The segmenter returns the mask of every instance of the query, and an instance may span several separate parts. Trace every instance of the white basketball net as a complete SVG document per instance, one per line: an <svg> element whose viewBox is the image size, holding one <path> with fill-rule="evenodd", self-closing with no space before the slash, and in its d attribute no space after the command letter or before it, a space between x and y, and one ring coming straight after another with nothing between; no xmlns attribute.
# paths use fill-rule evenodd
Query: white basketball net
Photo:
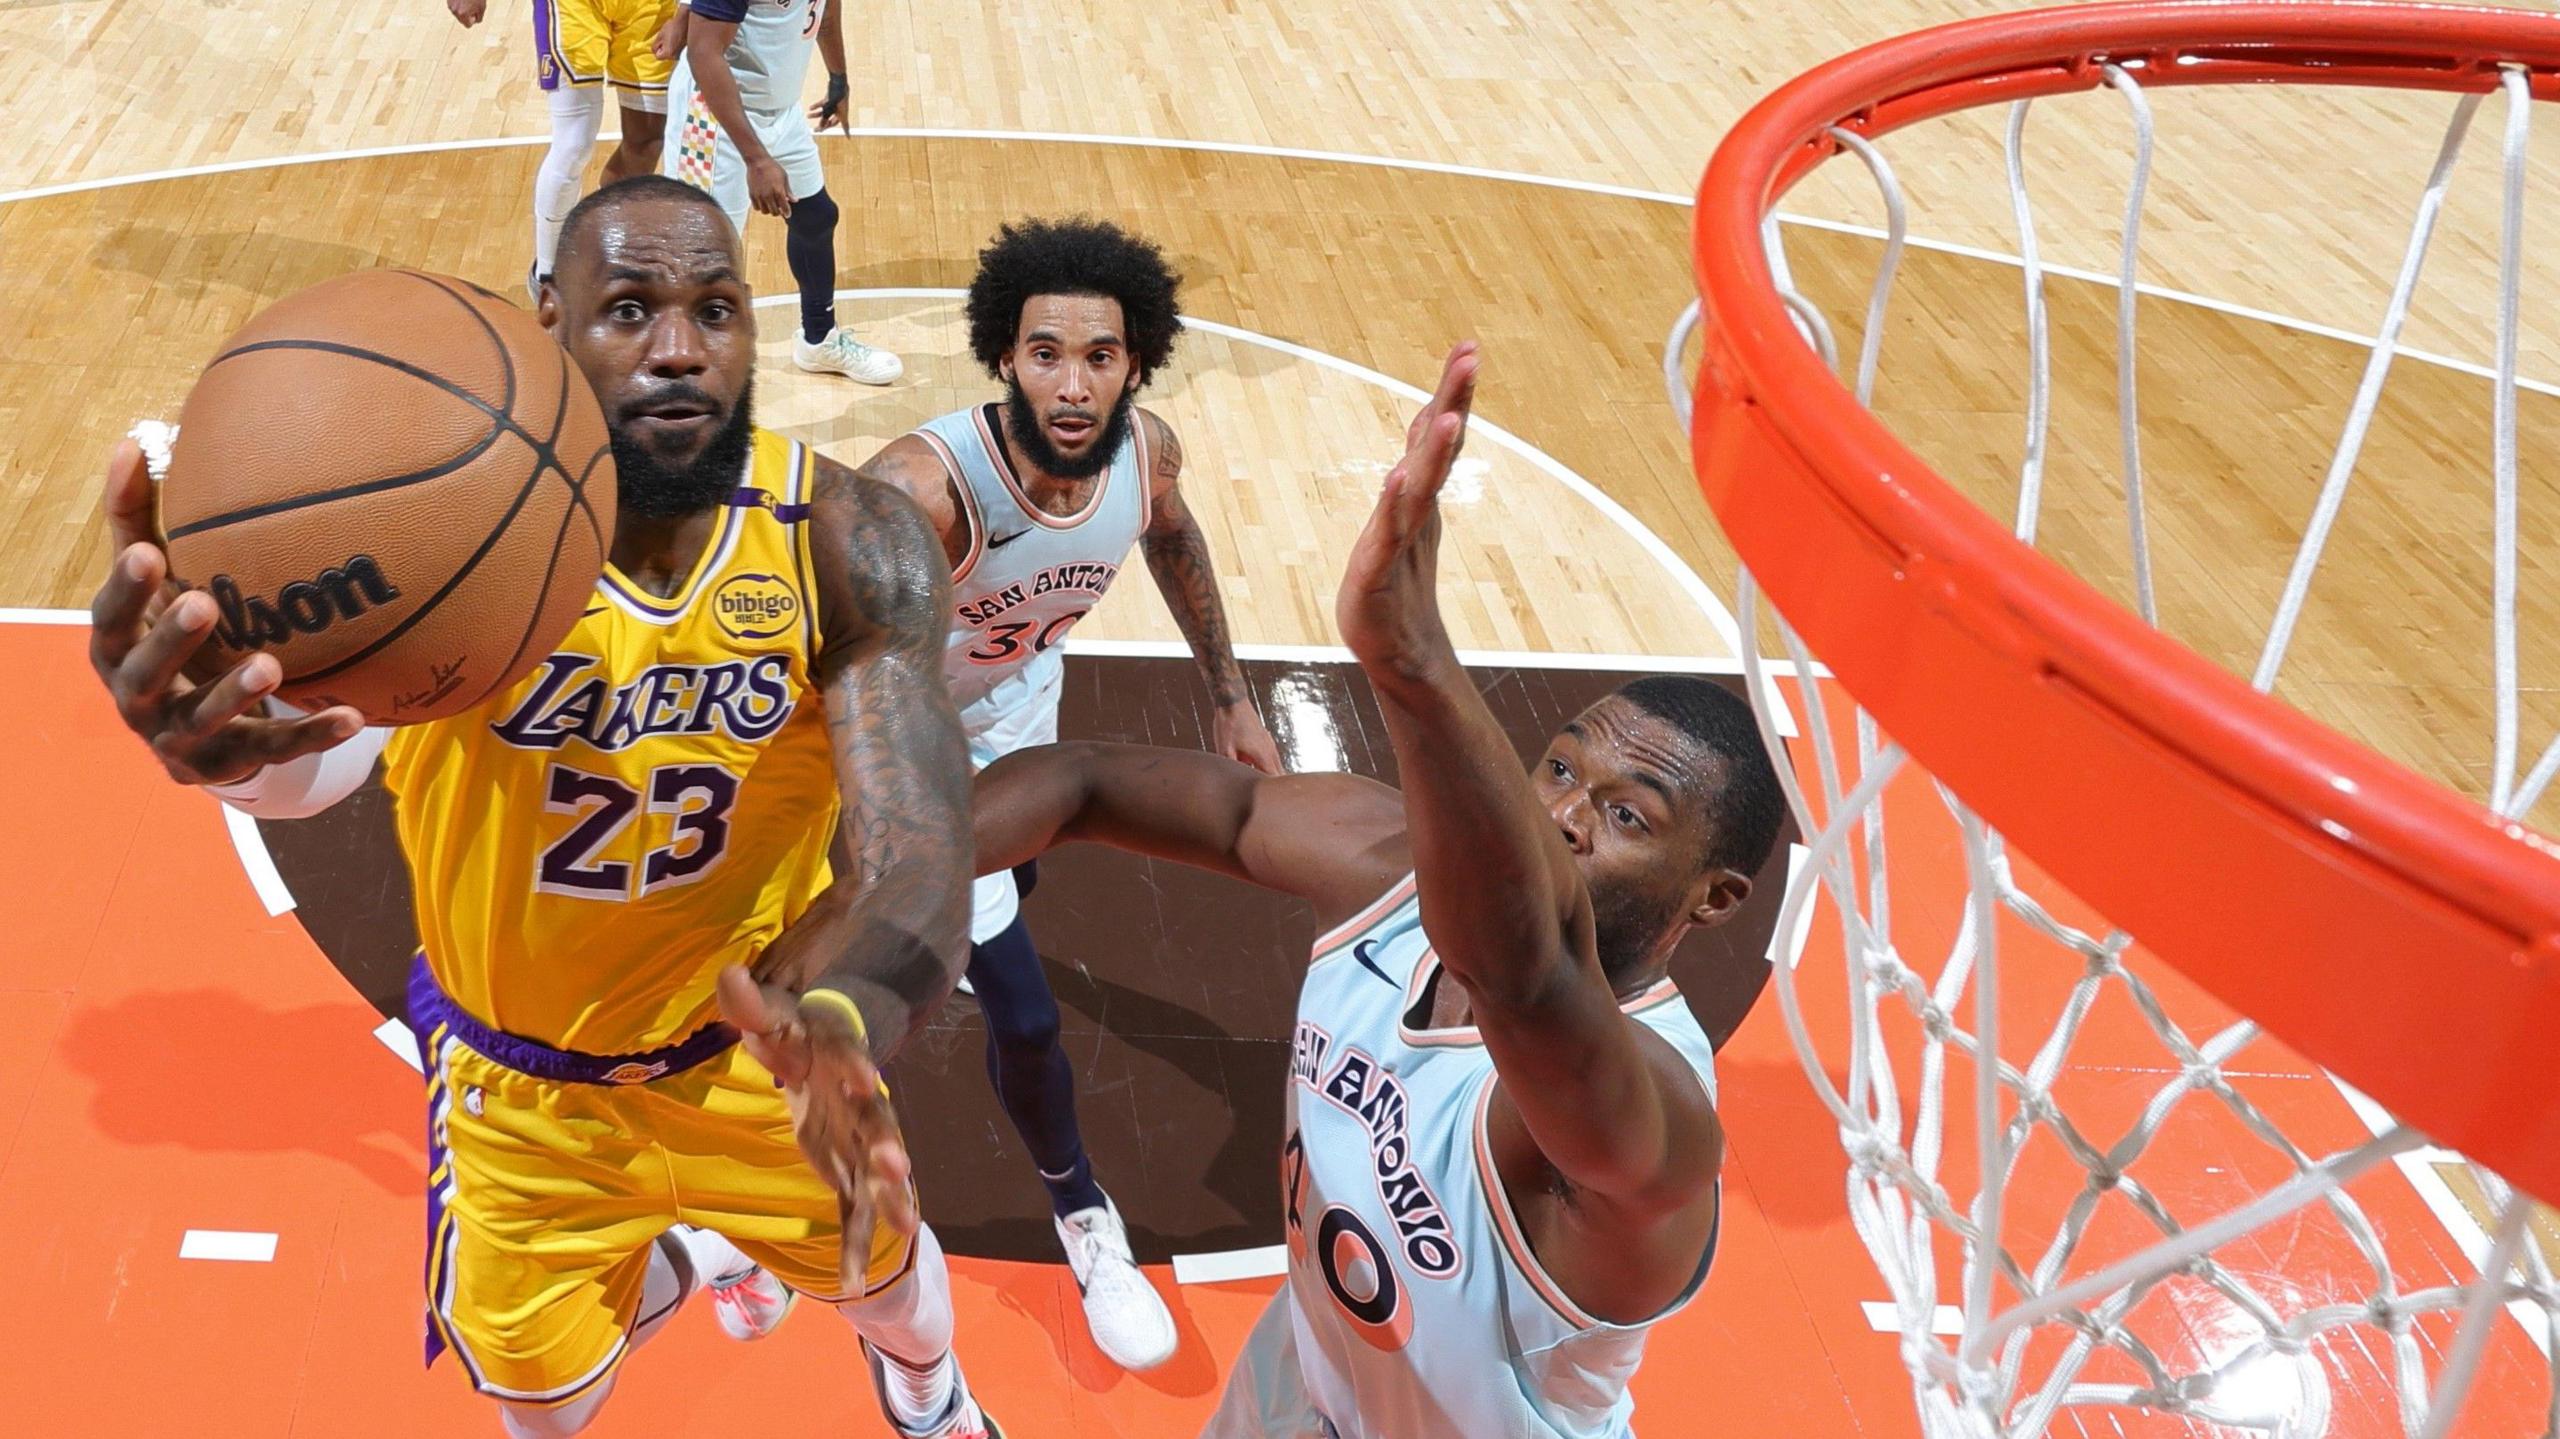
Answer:
<svg viewBox="0 0 2560 1439"><path fill-rule="evenodd" d="M2131 936L2076 929L2021 883L2001 838L1942 786L1935 787L1960 836L1968 894L1959 931L1935 965L1897 949L1882 797L1909 759L1858 709L1854 756L1838 754L1820 687L1803 684L1816 792L1779 766L1809 851L1794 871L1777 932L1792 935L1820 886L1838 915L1849 970L1846 1075L1835 1085L1811 1034L1795 968L1780 952L1775 986L1789 1033L1847 1151L1849 1214L1887 1283L1925 1431L1933 1439L2042 1435L2065 1406L2126 1406L2295 1439L2323 1433L2331 1416L2316 1349L2351 1342L2388 1368L2407 1435L2447 1435L2494 1332L2511 1315L2549 1359L2560 1292L2527 1229L2531 1203L2486 1169L2469 1168L2498 1221L2463 1249L2475 1271L2407 1289L2350 1182L2377 1167L2376 1184L2401 1183L2386 1161L2427 1151L2424 1136L2391 1122L2372 1141L2324 1157L2305 1153L2232 1081L2227 1068L2260 1034L2245 1020L2200 1037L2182 1031L2125 955ZM2506 817L2523 815L2560 769L2560 738L2517 783L2515 387L2523 161L2532 104L2522 75L2506 74L2505 222L2494 410L2496 733L2490 804ZM2419 205L2398 279L2253 677L2262 692L2273 685L2387 376L2457 153L2483 96L2459 101ZM2217 1103L2292 1176L2221 1213L2175 1212L2184 1184L2145 1183L2141 1161L2181 1112ZM2175 1068L2121 1132L2097 1133L2062 1110L2054 1087L2097 1005L2128 1003ZM2136 73L2109 64L2105 78L2131 109L2137 150L2123 219L2118 361L2122 472L2137 608L2155 623L2136 403L2134 263L2152 146L2151 114ZM2308 1302L2262 1268L2244 1276L2217 1253L2274 1220L2317 1206L2372 1271L2365 1293ZM2020 151L2028 103L2010 110L2006 154L2024 276L2031 375L2015 532L2035 542L2050 396L2044 287ZM2013 950L2056 946L2027 962L2069 964L2080 974L2050 1034L2023 1039L2001 1033L2002 915ZM1904 198L1887 159L1859 135L1831 131L1879 183L1888 223L1852 387L1868 403L1905 230ZM2010 1183L2030 1156L2050 1166L2060 1154L2086 1181L2046 1227L2010 1206ZM2163 1329L2158 1306L2171 1290L2219 1295L2225 1342L2201 1347ZM1783 753L1768 710L1776 695L1759 648L1758 590L1746 571L1738 607L1746 670L1772 753ZM1773 217L1764 235L1781 296L1827 364L1839 366L1828 323L1793 285ZM1947 1112L1969 1103L1978 1164L1969 1176L1941 1172ZM1699 312L1694 304L1673 330L1665 371L1685 430L1689 404L1679 358ZM1771 617L1799 677L1814 674L1814 659L1781 617ZM2092 1230L2132 1224L2145 1239L2091 1254ZM2560 1433L2560 1383L2539 1395L2541 1433ZM1941 1312L1941 1259L1956 1278L1953 1324ZM1950 1056L1974 1078L1948 1083Z"/></svg>

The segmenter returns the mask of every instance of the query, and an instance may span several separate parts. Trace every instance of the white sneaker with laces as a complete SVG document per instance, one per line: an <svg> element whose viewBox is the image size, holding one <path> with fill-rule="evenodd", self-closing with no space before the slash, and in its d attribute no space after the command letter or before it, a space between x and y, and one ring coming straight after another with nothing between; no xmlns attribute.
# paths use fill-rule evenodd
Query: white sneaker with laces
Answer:
<svg viewBox="0 0 2560 1439"><path fill-rule="evenodd" d="M1082 1209L1054 1222L1082 1296L1082 1306L1096 1347L1126 1371L1142 1371L1165 1363L1175 1352L1178 1336L1167 1306L1136 1264L1116 1205L1106 1196L1104 1206Z"/></svg>
<svg viewBox="0 0 2560 1439"><path fill-rule="evenodd" d="M814 345L795 333L793 340L793 364L803 371L840 374L860 382L875 386L891 384L903 374L903 363L895 354L863 343L839 326Z"/></svg>
<svg viewBox="0 0 2560 1439"><path fill-rule="evenodd" d="M799 1295L758 1265L737 1274L712 1280L707 1286L717 1321L729 1338L750 1343L773 1333L796 1304Z"/></svg>

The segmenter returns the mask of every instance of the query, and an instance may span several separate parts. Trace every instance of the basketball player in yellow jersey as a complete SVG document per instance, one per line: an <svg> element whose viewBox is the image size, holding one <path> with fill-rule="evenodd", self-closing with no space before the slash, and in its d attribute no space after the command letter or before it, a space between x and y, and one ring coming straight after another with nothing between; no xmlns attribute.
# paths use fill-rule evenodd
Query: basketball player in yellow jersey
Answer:
<svg viewBox="0 0 2560 1439"><path fill-rule="evenodd" d="M183 674L213 623L207 597L165 594L150 491L130 447L111 464L106 507L118 555L93 607L93 659L125 718L177 777L262 816L310 814L353 788L382 755L425 941L409 986L431 1102L429 1356L449 1347L516 1437L576 1434L599 1412L621 1360L707 1278L677 1224L718 1233L793 1291L837 1306L855 1325L886 1415L901 1435L975 1439L994 1434L952 1360L949 1282L933 1234L917 1222L905 1157L874 1068L952 988L966 957L969 763L940 666L951 606L938 536L906 497L750 424L754 329L733 227L701 191L647 175L600 189L572 211L540 314L599 394L613 434L621 507L594 603L553 655L472 712L394 732L364 729L352 710L279 717L262 708L280 670L262 654L199 686Z"/></svg>
<svg viewBox="0 0 2560 1439"><path fill-rule="evenodd" d="M551 120L551 144L537 173L533 199L534 260L527 278L527 293L538 302L540 279L552 272L562 222L576 201L601 128L606 88L612 89L620 110L620 141L603 168L602 183L656 170L662 147L672 60L659 56L657 43L676 18L676 0L531 0L536 81L544 93ZM467 29L485 18L487 0L445 0L451 15Z"/></svg>

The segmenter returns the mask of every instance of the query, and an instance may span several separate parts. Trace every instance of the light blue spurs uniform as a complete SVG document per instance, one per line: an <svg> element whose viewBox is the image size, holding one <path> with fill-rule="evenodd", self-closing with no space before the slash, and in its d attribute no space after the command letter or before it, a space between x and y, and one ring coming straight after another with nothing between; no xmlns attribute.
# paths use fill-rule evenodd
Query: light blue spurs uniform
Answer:
<svg viewBox="0 0 2560 1439"><path fill-rule="evenodd" d="M1579 1310L1538 1264L1512 1213L1488 1148L1485 1122L1496 1071L1475 1028L1426 1029L1437 962L1423 933L1414 880L1410 877L1318 943L1301 992L1292 1052L1282 1170L1289 1256L1287 1279L1235 1361L1225 1399L1202 1439L1616 1439L1631 1434L1628 1383L1641 1358L1648 1325L1606 1324ZM1621 1006L1687 1058L1712 1100L1715 1089L1712 1048L1676 987L1666 980ZM1715 1250L1712 1236L1697 1275L1651 1323L1679 1310L1698 1291Z"/></svg>
<svg viewBox="0 0 2560 1439"><path fill-rule="evenodd" d="M1034 506L1001 445L1002 406L991 402L942 415L913 431L941 460L961 498L970 547L953 569L954 624L946 643L944 671L976 767L982 768L1018 748L1055 742L1064 669L1063 640L1100 599L1129 557L1147 524L1150 458L1145 423L1134 421L1085 506L1073 516L1055 517ZM1012 875L1001 872L974 881L971 938L978 943L1002 933L1015 917L1019 898Z"/></svg>

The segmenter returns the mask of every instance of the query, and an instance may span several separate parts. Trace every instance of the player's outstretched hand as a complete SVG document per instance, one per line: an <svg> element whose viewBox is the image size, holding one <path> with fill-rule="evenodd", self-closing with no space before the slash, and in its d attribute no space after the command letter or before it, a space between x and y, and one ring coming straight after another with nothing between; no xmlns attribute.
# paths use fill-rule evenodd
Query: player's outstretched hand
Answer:
<svg viewBox="0 0 2560 1439"><path fill-rule="evenodd" d="M888 1224L901 1234L913 1234L920 1224L911 1183L911 1164L889 1097L846 1004L829 995L812 998L758 982L745 967L732 965L718 977L718 995L725 1018L740 1031L750 1054L777 1076L789 1097L798 1141L822 1179L837 1191L842 1208L846 1293L860 1293L874 1222Z"/></svg>
<svg viewBox="0 0 2560 1439"><path fill-rule="evenodd" d="M486 0L446 0L449 11L464 28L474 27L484 18Z"/></svg>
<svg viewBox="0 0 2560 1439"><path fill-rule="evenodd" d="M1409 425L1406 452L1385 478L1375 510L1356 541L1337 595L1336 618L1345 643L1364 666L1408 670L1438 656L1447 645L1436 602L1436 561L1441 525L1436 500L1462 447L1478 370L1478 346L1467 340L1451 349L1434 395Z"/></svg>
<svg viewBox="0 0 2560 1439"><path fill-rule="evenodd" d="M127 726L146 742L174 780L192 784L233 782L267 765L332 747L360 731L364 717L352 708L338 706L294 719L267 718L262 703L282 680L281 667L273 657L257 653L218 673L204 647L218 620L216 603L203 592L174 590L156 523L153 489L138 445L126 439L110 454L103 503L110 544L110 569L91 605L90 650L93 666Z"/></svg>

